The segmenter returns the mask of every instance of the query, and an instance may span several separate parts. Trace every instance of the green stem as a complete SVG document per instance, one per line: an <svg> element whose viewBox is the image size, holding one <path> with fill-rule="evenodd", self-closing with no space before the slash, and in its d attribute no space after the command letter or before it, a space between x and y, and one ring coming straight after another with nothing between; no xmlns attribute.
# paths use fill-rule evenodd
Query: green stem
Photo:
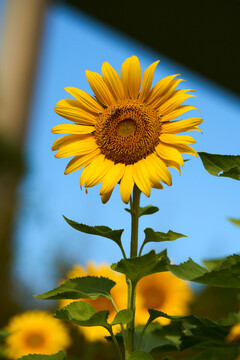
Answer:
<svg viewBox="0 0 240 360"><path fill-rule="evenodd" d="M126 259L126 254L122 245L119 245L120 248L124 259Z"/></svg>
<svg viewBox="0 0 240 360"><path fill-rule="evenodd" d="M120 324L121 328L122 335L123 339L124 346L126 347L126 343L125 330L123 324ZM112 297L110 296L108 299L110 300L117 314L119 312L117 307Z"/></svg>
<svg viewBox="0 0 240 360"><path fill-rule="evenodd" d="M131 204L131 246L130 257L135 257L137 256L138 246L138 228L139 214L139 210L140 198L141 192L135 184L133 191L133 200Z"/></svg>
<svg viewBox="0 0 240 360"><path fill-rule="evenodd" d="M149 322L147 322L144 327L140 335L136 349L137 350L139 350L139 346L140 347L143 336L146 330L149 325Z"/></svg>
<svg viewBox="0 0 240 360"><path fill-rule="evenodd" d="M144 245L144 241L140 248L139 255L138 254L139 258L142 254L142 251L145 244Z"/></svg>
<svg viewBox="0 0 240 360"><path fill-rule="evenodd" d="M123 358L119 345L113 332L111 328L111 330L108 329L110 333L114 344L115 344L118 354L119 359L122 360L123 360Z"/></svg>
<svg viewBox="0 0 240 360"><path fill-rule="evenodd" d="M133 199L130 203L131 211L131 236L130 257L137 257L138 247L138 230L139 212L140 198L141 192L135 184L133 191ZM126 342L126 348L125 359L127 360L132 352L134 351L134 347L135 315L135 308L136 288L136 284L132 283L131 279L127 279L128 291L128 309L132 310L133 314L133 320L127 325Z"/></svg>

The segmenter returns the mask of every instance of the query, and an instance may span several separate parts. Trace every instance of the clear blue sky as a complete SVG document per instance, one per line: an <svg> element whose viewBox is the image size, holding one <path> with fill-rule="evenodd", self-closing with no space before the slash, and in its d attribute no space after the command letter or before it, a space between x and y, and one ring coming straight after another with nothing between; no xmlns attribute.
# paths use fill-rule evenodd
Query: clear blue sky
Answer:
<svg viewBox="0 0 240 360"><path fill-rule="evenodd" d="M226 154L240 154L239 140L240 128L239 114L240 110L239 100L235 95L166 57L121 34L84 14L63 6L52 6L47 13L38 66L34 96L31 111L29 128L25 152L26 159L29 170L20 187L21 204L16 221L15 246L15 260L14 271L33 293L39 293L55 286L57 281L55 267L59 259L69 264L69 268L76 263L86 263L90 258L99 263L104 261L109 263L117 261L121 255L117 246L109 240L79 233L68 226L62 218L62 214L71 219L91 225L106 225L115 229L126 228L123 237L123 242L128 252L130 218L128 213L123 210L125 206L120 199L118 185L107 205L102 205L98 194L100 186L89 189L89 195L79 189L79 171L67 176L63 174L68 159L55 159L50 147L57 136L51 133L51 127L65 121L53 112L54 104L67 95L63 88L67 86L75 86L91 93L85 74L85 69L100 72L102 63L107 60L118 72L125 58L134 55L138 55L143 70L155 60L161 59L155 74L155 82L167 75L179 73L186 81L182 86L196 90L197 97L188 102L200 109L204 121L201 127L203 134L197 133L192 134L197 139L196 151ZM199 262L204 258L224 256L240 250L240 230L226 220L227 216L240 217L240 183L234 180L212 177L204 169L199 158L187 157L192 159L183 166L181 177L175 170L171 170L173 177L173 187L165 187L163 191L153 190L150 199L142 195L142 205L152 204L159 207L160 211L154 215L141 218L140 231L140 240L143 240L143 228L151 227L158 231L166 232L170 229L189 236L172 243L155 244L154 248L159 251L166 247L172 260L176 263L186 260L189 256ZM147 245L145 251L149 251L152 245ZM199 116L198 112L192 112L192 116ZM46 282L44 278L50 275L50 280Z"/></svg>

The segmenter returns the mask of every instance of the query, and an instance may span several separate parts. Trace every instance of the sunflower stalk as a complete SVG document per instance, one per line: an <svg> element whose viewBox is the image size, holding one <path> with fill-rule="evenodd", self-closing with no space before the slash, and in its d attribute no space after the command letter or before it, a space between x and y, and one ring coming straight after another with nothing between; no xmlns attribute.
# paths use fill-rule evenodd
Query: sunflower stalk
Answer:
<svg viewBox="0 0 240 360"><path fill-rule="evenodd" d="M130 257L136 257L138 252L138 230L139 214L140 198L141 192L135 184L133 191L133 198L130 202L131 214L131 240ZM136 285L129 279L127 279L128 291L128 309L132 310L133 314L133 320L127 325L126 344L126 348L125 359L127 360L132 352L134 351L134 347L135 315L135 311L136 289Z"/></svg>

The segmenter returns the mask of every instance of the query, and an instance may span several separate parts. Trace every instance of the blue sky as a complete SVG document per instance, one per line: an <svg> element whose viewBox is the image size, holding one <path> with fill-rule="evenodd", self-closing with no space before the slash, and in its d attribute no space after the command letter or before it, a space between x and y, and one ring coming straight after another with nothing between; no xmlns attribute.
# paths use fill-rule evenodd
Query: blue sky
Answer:
<svg viewBox="0 0 240 360"><path fill-rule="evenodd" d="M58 100L68 97L63 87L74 86L92 93L85 76L85 69L100 72L102 63L107 60L119 73L122 62L131 55L138 55L143 70L155 60L160 59L154 78L155 82L167 75L180 73L182 78L186 80L181 87L196 89L197 97L190 99L189 103L200 109L204 121L201 127L203 134L196 132L191 134L198 140L194 148L198 151L236 155L240 153L239 142L240 125L239 116L240 107L239 100L235 95L166 57L123 35L82 13L78 13L69 7L55 5L50 7L46 16L37 71L35 88L31 110L25 153L28 171L19 189L21 203L16 220L14 272L33 293L45 291L56 285L57 277L56 265L59 259L68 264L69 268L76 263L85 263L90 259L100 262L114 262L120 259L121 254L117 246L109 240L79 233L68 226L62 218L62 214L71 219L91 225L106 225L115 229L124 228L123 242L127 252L129 248L130 216L124 209L117 185L110 200L106 205L102 205L98 194L100 186L89 189L88 196L79 187L79 171L67 176L63 174L68 159L55 159L50 146L57 137L51 133L52 126L66 122L53 112L53 108ZM146 226L166 233L169 229L189 236L171 243L155 244L154 248L159 251L166 247L172 260L176 263L186 260L189 256L199 262L204 258L224 256L239 251L240 230L226 220L227 216L240 217L239 203L240 199L239 182L229 179L210 176L204 169L200 159L187 156L192 159L183 166L181 177L175 170L171 170L173 177L173 187L165 187L163 191L153 190L150 199L142 195L142 206L152 204L160 208L159 212L151 216L142 217L140 225L140 243L143 239L143 230ZM189 116L199 116L198 111L192 111ZM151 245L146 245L145 251L151 250ZM50 280L44 280L50 276Z"/></svg>

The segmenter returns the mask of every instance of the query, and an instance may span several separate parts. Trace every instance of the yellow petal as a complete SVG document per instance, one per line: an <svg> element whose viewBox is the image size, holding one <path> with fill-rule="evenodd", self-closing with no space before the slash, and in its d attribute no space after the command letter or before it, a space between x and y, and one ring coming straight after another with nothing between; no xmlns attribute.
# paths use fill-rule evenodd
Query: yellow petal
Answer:
<svg viewBox="0 0 240 360"><path fill-rule="evenodd" d="M100 151L101 150L97 149L92 152L86 155L80 156L76 156L68 163L64 173L66 175L82 168L85 166L86 166L91 162L97 157L100 155Z"/></svg>
<svg viewBox="0 0 240 360"><path fill-rule="evenodd" d="M167 160L174 161L183 166L184 162L180 152L176 149L173 147L160 142L160 143L155 149L156 152L159 157L165 160Z"/></svg>
<svg viewBox="0 0 240 360"><path fill-rule="evenodd" d="M115 99L124 99L124 91L122 82L118 74L117 73L108 62L104 62L102 66L103 79L106 84L110 90Z"/></svg>
<svg viewBox="0 0 240 360"><path fill-rule="evenodd" d="M149 157L145 158L147 159L143 159L143 160L145 164L145 168L148 173L148 176L151 183L151 187L159 189L163 189L163 187L161 183L160 182L159 174L154 163L150 160L149 162Z"/></svg>
<svg viewBox="0 0 240 360"><path fill-rule="evenodd" d="M170 173L164 161L154 154L152 154L147 157L147 158L150 164L152 164L155 168L158 174L160 180L170 186L172 185L172 178Z"/></svg>
<svg viewBox="0 0 240 360"><path fill-rule="evenodd" d="M59 100L56 104L56 106L70 107L71 109L71 107L81 109L79 101L75 99L61 99L63 100Z"/></svg>
<svg viewBox="0 0 240 360"><path fill-rule="evenodd" d="M144 164L143 160L137 161L139 162L134 163L133 173L134 181L140 190L148 197L150 197L151 189L151 183L148 176L148 173L145 168L145 164Z"/></svg>
<svg viewBox="0 0 240 360"><path fill-rule="evenodd" d="M69 133L72 134L88 134L94 131L96 127L92 126L73 125L69 124L60 124L62 125L58 125L52 128L52 133L59 134Z"/></svg>
<svg viewBox="0 0 240 360"><path fill-rule="evenodd" d="M164 93L154 101L150 105L156 109L157 109L169 99L171 98L174 93L175 90L178 85L181 81L184 81L181 79L174 79L176 80L172 80L168 87L166 89Z"/></svg>
<svg viewBox="0 0 240 360"><path fill-rule="evenodd" d="M72 87L67 87L64 89L68 92L79 101L79 107L81 107L84 111L96 113L101 113L103 110L102 106L91 96L87 93L80 89Z"/></svg>
<svg viewBox="0 0 240 360"><path fill-rule="evenodd" d="M159 113L160 115L164 115L170 112L171 112L180 106L180 104L186 100L191 97L193 97L196 95L184 94L188 91L194 91L192 90L176 90L172 96L159 107Z"/></svg>
<svg viewBox="0 0 240 360"><path fill-rule="evenodd" d="M188 145L184 144L177 144L173 146L181 153L189 154L194 156L197 157L198 157L198 155L196 151Z"/></svg>
<svg viewBox="0 0 240 360"><path fill-rule="evenodd" d="M60 147L58 151L55 155L56 158L60 158L72 156L79 156L87 154L97 149L98 147L93 136L91 135L78 135L78 139L63 143Z"/></svg>
<svg viewBox="0 0 240 360"><path fill-rule="evenodd" d="M120 191L121 197L124 203L128 204L134 184L133 175L133 165L128 165L125 167L125 171L122 177L120 184Z"/></svg>
<svg viewBox="0 0 240 360"><path fill-rule="evenodd" d="M175 77L179 75L180 74L176 74L174 75L168 76L162 79L154 86L145 100L146 103L150 105L157 101L164 95L165 95L171 85L172 81Z"/></svg>
<svg viewBox="0 0 240 360"><path fill-rule="evenodd" d="M61 137L55 140L52 146L52 150L54 151L59 149L63 144L68 144L77 140L78 140L82 138L78 135L67 135L62 137Z"/></svg>
<svg viewBox="0 0 240 360"><path fill-rule="evenodd" d="M85 183L85 187L91 187L96 185L100 183L105 175L111 168L114 164L112 161L105 159L104 155L100 154L93 162L83 169L80 179L80 183L81 189Z"/></svg>
<svg viewBox="0 0 240 360"><path fill-rule="evenodd" d="M186 112L192 110L198 110L197 108L191 105L181 105L180 107L175 110L161 117L161 122L166 122L174 119L180 116Z"/></svg>
<svg viewBox="0 0 240 360"><path fill-rule="evenodd" d="M167 123L163 123L162 126L162 132L165 133L171 133L171 134L189 131L190 130L201 130L196 126L201 123L202 123L203 119L195 117L194 118L184 119L186 120L175 121Z"/></svg>
<svg viewBox="0 0 240 360"><path fill-rule="evenodd" d="M119 164L114 164L114 165L110 170L104 177L102 185L100 191L100 195L111 192L115 186L119 181L122 177L123 174L125 170L125 164L117 163Z"/></svg>
<svg viewBox="0 0 240 360"><path fill-rule="evenodd" d="M186 135L180 135L170 134L162 133L159 138L161 139L159 140L165 143L174 145L177 144L195 144L196 142L196 140L190 136Z"/></svg>
<svg viewBox="0 0 240 360"><path fill-rule="evenodd" d="M76 123L90 125L92 125L96 123L97 115L90 114L90 113L83 110L79 107L65 106L56 106L54 109L57 114L67 119ZM78 103L80 103L78 101L74 100ZM60 101L63 102L63 100Z"/></svg>
<svg viewBox="0 0 240 360"><path fill-rule="evenodd" d="M113 190L110 191L110 192L102 194L101 196L101 200L103 204L107 203L110 198L112 194Z"/></svg>
<svg viewBox="0 0 240 360"><path fill-rule="evenodd" d="M166 163L166 166L171 167L175 169L179 172L180 175L181 173L181 171L179 163L176 162L171 160L166 160L165 158L164 162Z"/></svg>
<svg viewBox="0 0 240 360"><path fill-rule="evenodd" d="M111 106L115 101L111 93L106 84L103 80L102 76L100 74L86 70L86 75L89 83L94 93L99 101L106 106Z"/></svg>
<svg viewBox="0 0 240 360"><path fill-rule="evenodd" d="M159 60L150 65L144 72L143 76L142 87L139 96L139 101L144 101L145 99L148 95L151 88L154 74L156 67L159 62Z"/></svg>
<svg viewBox="0 0 240 360"><path fill-rule="evenodd" d="M138 96L141 84L141 69L139 60L136 56L132 56L125 60L121 68L121 78L126 98L131 97L129 98L136 99Z"/></svg>

